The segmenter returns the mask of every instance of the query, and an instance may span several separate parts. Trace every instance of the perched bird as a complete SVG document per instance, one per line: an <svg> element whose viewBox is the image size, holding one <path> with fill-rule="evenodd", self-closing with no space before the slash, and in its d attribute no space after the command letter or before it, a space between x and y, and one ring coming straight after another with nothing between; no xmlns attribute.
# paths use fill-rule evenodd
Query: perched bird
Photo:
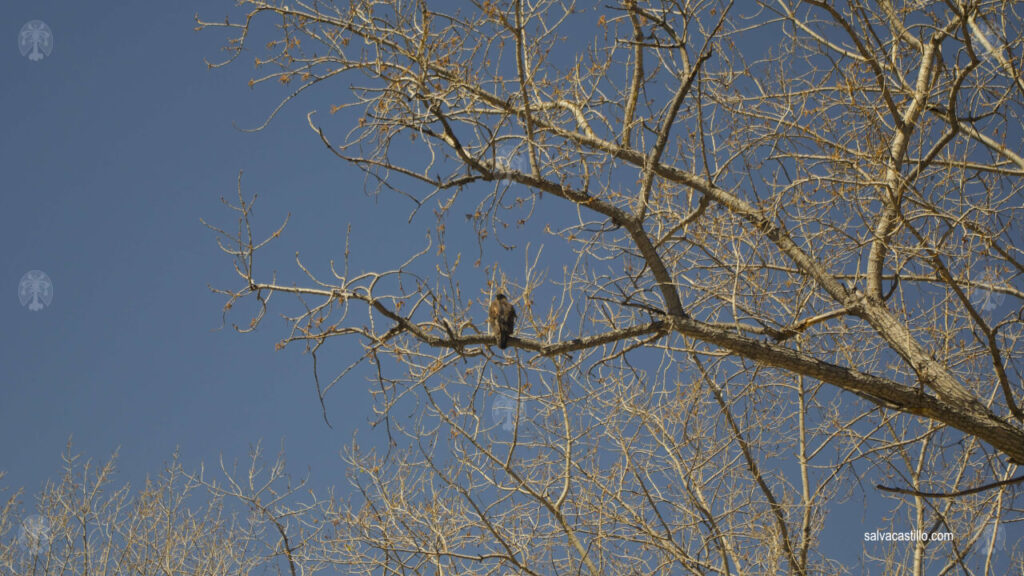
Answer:
<svg viewBox="0 0 1024 576"><path fill-rule="evenodd" d="M497 338L499 348L503 349L507 348L509 337L513 334L516 317L516 313L514 308L504 294L498 293L489 306L488 322L492 332Z"/></svg>

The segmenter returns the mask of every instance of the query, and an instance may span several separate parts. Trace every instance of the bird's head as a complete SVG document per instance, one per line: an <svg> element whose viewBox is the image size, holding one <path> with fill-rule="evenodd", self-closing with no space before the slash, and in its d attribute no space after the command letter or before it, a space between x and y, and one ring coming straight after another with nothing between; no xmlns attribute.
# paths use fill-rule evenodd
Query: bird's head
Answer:
<svg viewBox="0 0 1024 576"><path fill-rule="evenodd" d="M505 300L507 299L506 296L502 293L498 293L495 297L496 300Z"/></svg>

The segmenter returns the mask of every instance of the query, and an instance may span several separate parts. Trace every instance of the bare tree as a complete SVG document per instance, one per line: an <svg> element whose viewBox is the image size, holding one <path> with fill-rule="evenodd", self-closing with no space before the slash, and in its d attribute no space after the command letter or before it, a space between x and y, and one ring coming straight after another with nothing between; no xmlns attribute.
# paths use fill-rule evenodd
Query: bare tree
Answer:
<svg viewBox="0 0 1024 576"><path fill-rule="evenodd" d="M187 473L176 455L159 476L149 478L141 489L132 490L129 485L115 486L116 455L100 466L73 453L69 443L60 480L47 483L25 513L18 493L9 498L0 509L0 574L24 576L73 575L93 576L139 574L206 576L242 576L270 570L294 574L314 574L319 569L320 561L295 552L302 549L307 540L320 537L324 507L314 496L305 503L298 501L305 482L295 485L285 471L283 455L268 465L257 445L246 466L239 470L221 465L222 481L204 477L204 472Z"/></svg>
<svg viewBox="0 0 1024 576"><path fill-rule="evenodd" d="M280 105L316 86L333 87L334 116L309 112L309 126L333 154L366 170L369 188L394 204L396 222L431 220L433 244L393 266L357 273L344 266L324 278L299 261L308 283L293 286L253 273L254 254L269 241L253 233L252 206L239 189L238 233L217 229L242 281L223 292L231 305L255 297L259 309L246 331L260 322L274 293L292 294L303 303L282 346L298 342L313 353L321 399L361 362L370 366L393 450L381 455L348 454L363 501L339 514L350 535L324 553L365 573L841 573L820 541L832 502L858 491L889 504L891 529L954 533L953 542L917 541L898 548L865 546L865 560L892 573L998 573L1021 555L995 563L995 535L1020 521L1014 480L1024 455L1021 371L1024 294L1021 289L1024 196L1022 21L1013 2L656 1L625 0L596 7L564 0L471 1L446 9L431 1L273 2L242 0L243 18L198 25L227 29L232 60L257 45L255 22L272 21L280 34L259 51L255 84L277 81L293 90ZM511 354L496 351L485 327L486 303L499 289L514 299L520 319ZM321 379L328 343L353 338L363 346L357 363ZM447 241L467 226L476 235L477 247ZM504 248L526 265L514 271ZM500 399L500 419L487 417ZM878 494L873 482L896 490Z"/></svg>

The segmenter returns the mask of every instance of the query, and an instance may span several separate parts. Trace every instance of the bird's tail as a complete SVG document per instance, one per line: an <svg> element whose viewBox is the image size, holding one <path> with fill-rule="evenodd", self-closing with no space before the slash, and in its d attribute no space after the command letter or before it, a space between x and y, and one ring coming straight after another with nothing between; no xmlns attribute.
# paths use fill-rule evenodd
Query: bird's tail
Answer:
<svg viewBox="0 0 1024 576"><path fill-rule="evenodd" d="M498 345L500 349L506 349L508 345L509 334L505 330L499 331Z"/></svg>

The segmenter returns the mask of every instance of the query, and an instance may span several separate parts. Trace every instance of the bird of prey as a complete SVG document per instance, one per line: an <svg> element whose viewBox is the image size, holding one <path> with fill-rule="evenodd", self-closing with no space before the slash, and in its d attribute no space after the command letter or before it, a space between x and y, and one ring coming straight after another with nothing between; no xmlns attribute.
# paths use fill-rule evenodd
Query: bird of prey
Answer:
<svg viewBox="0 0 1024 576"><path fill-rule="evenodd" d="M497 338L499 348L503 349L507 348L509 337L513 334L516 317L516 313L514 308L504 294L498 293L489 306L488 323L491 327L491 331Z"/></svg>

